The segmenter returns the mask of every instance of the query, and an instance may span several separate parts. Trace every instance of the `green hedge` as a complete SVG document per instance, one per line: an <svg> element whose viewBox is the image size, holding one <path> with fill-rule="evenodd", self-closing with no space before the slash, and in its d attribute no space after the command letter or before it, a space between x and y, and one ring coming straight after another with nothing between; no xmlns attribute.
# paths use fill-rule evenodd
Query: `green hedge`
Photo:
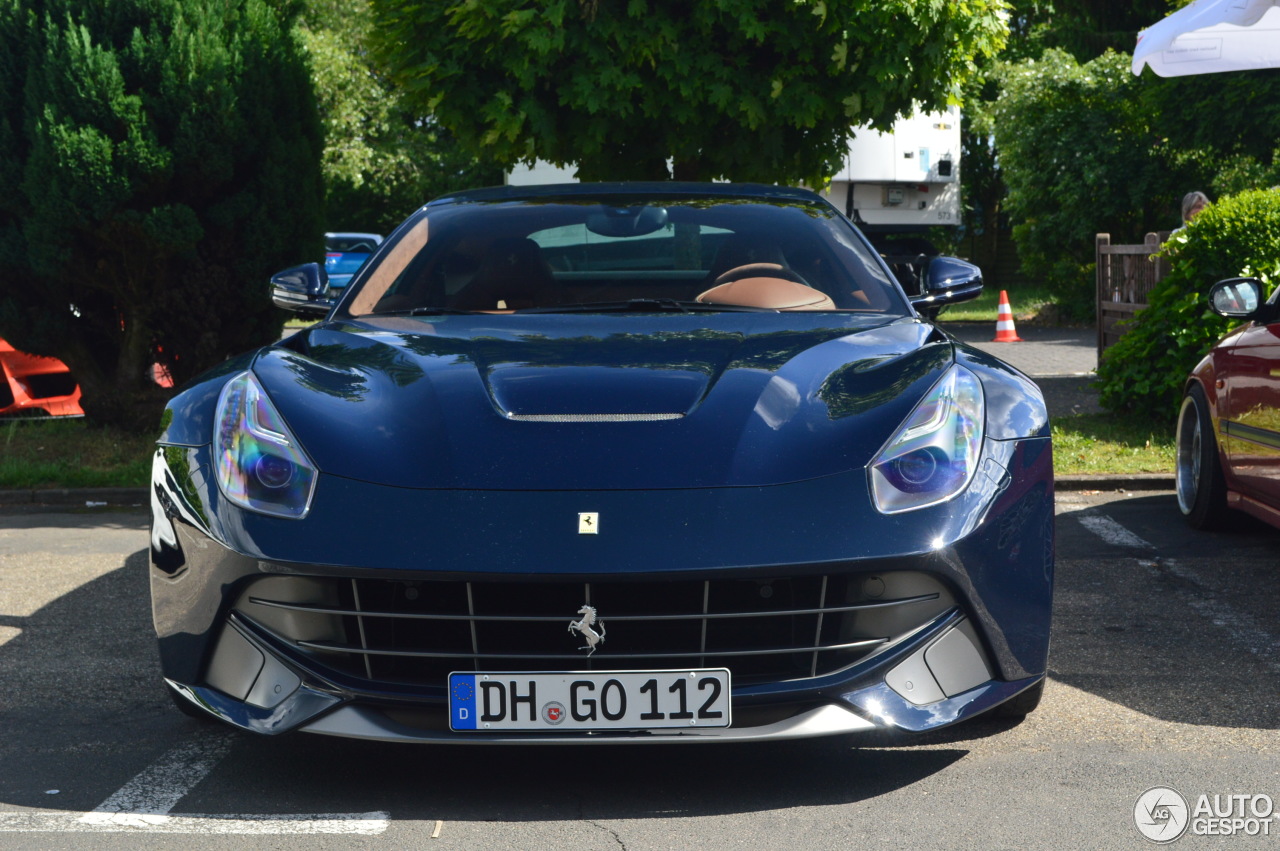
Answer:
<svg viewBox="0 0 1280 851"><path fill-rule="evenodd" d="M1002 67L999 77L1003 88L995 109L994 130L1001 172L1009 192L1002 208L1010 216L1023 274L1049 286L1064 313L1088 320L1093 308L1094 235L1106 231L1124 242L1176 222L1178 201L1188 188L1206 185L1200 161L1168 146L1153 129L1155 117L1140 95L1145 82L1130 71L1131 56L1110 51L1083 65L1063 50L1047 50L1040 59Z"/></svg>
<svg viewBox="0 0 1280 851"><path fill-rule="evenodd" d="M1198 215L1189 226L1174 234L1159 253L1170 259L1171 272L1149 296L1149 306L1138 314L1122 338L1108 350L1098 369L1101 404L1109 409L1143 411L1171 422L1175 418L1186 376L1206 353L1232 326L1233 322L1213 314L1207 306L1207 292L1213 281L1238 275L1259 277L1271 287L1280 276L1280 190L1259 190L1224 198Z"/></svg>

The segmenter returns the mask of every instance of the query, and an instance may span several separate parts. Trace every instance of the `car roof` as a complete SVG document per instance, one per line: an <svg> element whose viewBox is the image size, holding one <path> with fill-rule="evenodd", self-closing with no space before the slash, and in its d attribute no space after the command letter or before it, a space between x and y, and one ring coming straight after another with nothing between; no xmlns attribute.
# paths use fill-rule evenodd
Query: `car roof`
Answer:
<svg viewBox="0 0 1280 851"><path fill-rule="evenodd" d="M442 205L483 201L514 201L569 197L596 196L625 197L630 196L671 198L681 196L718 196L738 198L756 198L763 201L784 200L827 203L822 197L807 189L750 183L715 183L664 181L646 182L614 182L500 186L449 193L430 202L428 208Z"/></svg>

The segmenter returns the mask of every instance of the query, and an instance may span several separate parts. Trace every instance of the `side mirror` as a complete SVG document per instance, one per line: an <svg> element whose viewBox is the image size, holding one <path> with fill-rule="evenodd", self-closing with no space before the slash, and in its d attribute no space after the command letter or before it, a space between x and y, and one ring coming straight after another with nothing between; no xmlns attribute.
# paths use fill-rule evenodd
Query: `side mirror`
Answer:
<svg viewBox="0 0 1280 851"><path fill-rule="evenodd" d="M1274 306L1266 304L1263 300L1264 288L1262 282L1253 278L1231 278L1216 282L1210 289L1208 299L1210 308L1216 313L1224 317L1257 320L1263 322L1273 321L1276 313Z"/></svg>
<svg viewBox="0 0 1280 851"><path fill-rule="evenodd" d="M953 257L937 256L930 260L923 276L922 286L923 294L911 297L912 305L925 314L935 314L941 307L973 299L981 294L983 287L982 272L978 266Z"/></svg>
<svg viewBox="0 0 1280 851"><path fill-rule="evenodd" d="M295 313L323 315L329 313L336 301L327 295L328 287L328 274L320 264L312 262L284 270L272 276L270 280L272 301L277 306Z"/></svg>

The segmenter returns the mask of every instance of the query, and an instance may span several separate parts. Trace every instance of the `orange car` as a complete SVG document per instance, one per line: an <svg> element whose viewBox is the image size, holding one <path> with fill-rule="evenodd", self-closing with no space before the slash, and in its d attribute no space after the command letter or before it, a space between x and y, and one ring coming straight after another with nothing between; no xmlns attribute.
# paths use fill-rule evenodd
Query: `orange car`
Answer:
<svg viewBox="0 0 1280 851"><path fill-rule="evenodd" d="M79 400L82 392L66 365L56 358L37 356L18 351L0 338L0 417L84 416Z"/></svg>

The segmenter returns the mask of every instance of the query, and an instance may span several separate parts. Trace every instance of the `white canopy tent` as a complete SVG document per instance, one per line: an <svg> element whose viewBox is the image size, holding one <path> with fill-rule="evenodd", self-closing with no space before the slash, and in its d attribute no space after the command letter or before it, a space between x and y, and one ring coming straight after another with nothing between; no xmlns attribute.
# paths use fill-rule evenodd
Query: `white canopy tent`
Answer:
<svg viewBox="0 0 1280 851"><path fill-rule="evenodd" d="M1132 64L1133 74L1140 74L1144 65L1149 65L1156 74L1166 77L1280 67L1280 0L1198 0L1139 33Z"/></svg>

